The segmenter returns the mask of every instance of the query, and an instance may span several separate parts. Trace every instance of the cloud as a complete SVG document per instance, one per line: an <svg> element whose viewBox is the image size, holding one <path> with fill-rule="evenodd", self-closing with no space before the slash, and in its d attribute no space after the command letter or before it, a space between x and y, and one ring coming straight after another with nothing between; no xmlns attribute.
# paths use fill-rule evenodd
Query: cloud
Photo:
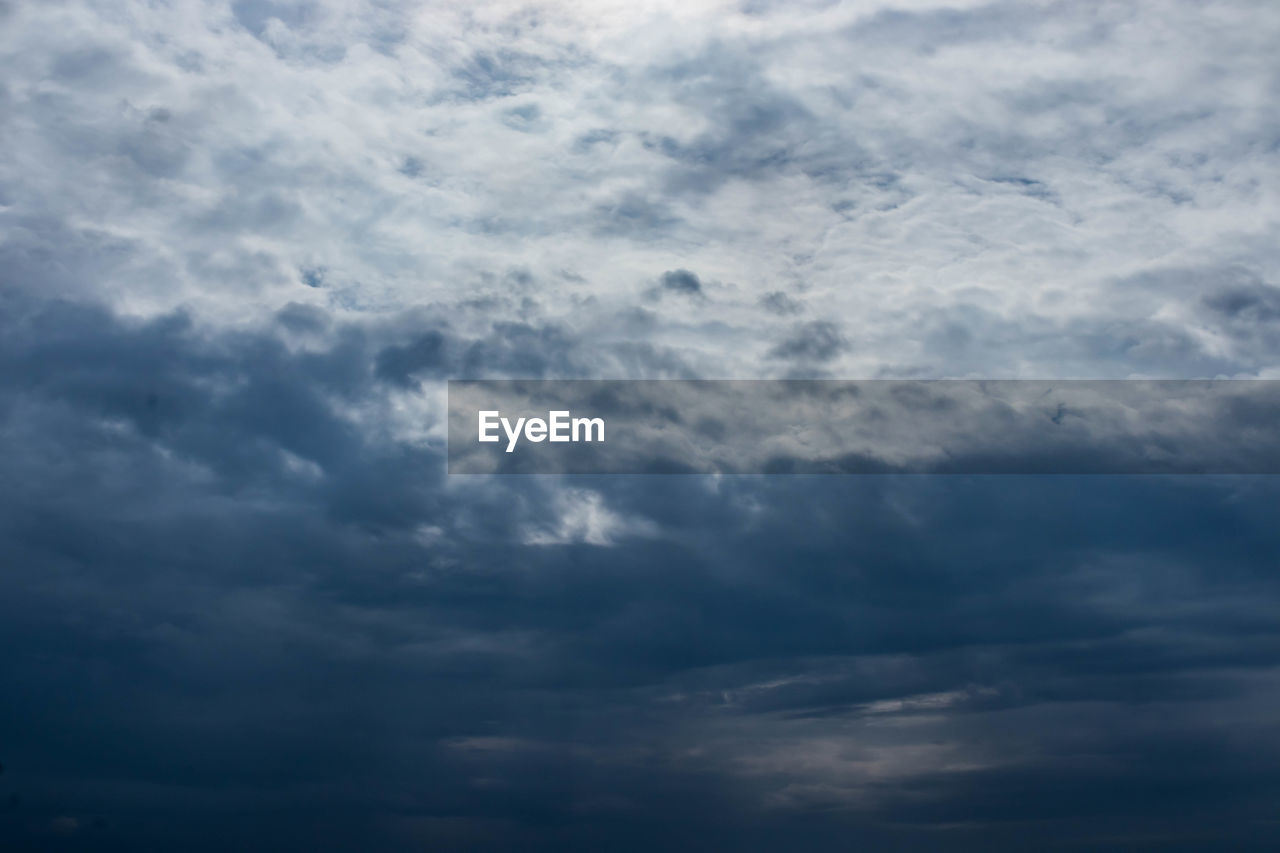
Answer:
<svg viewBox="0 0 1280 853"><path fill-rule="evenodd" d="M772 291L761 296L759 302L762 307L771 312L781 315L796 314L802 310L802 304L796 299L781 291Z"/></svg>
<svg viewBox="0 0 1280 853"><path fill-rule="evenodd" d="M444 474L444 378L767 378L805 373L857 378L1276 377L1277 238L1274 59L1280 16L1256 3L864 2L420 3L95 3L0 3L0 483L0 681L24 686L0 711L5 733L0 840L13 849L48 849L65 829L86 849L706 849L936 849L1275 847L1276 486L1264 477L449 477ZM679 293L645 299L664 269Z"/></svg>
<svg viewBox="0 0 1280 853"><path fill-rule="evenodd" d="M620 536L635 535L654 535L658 529L644 519L628 520L621 517L607 507L599 493L581 489L569 489L558 494L559 518L551 528L531 528L525 534L523 540L526 545L564 545L578 543L600 546L616 545Z"/></svg>
<svg viewBox="0 0 1280 853"><path fill-rule="evenodd" d="M829 362L847 348L848 343L839 326L831 321L819 320L797 325L788 336L770 351L770 355L775 358L805 362Z"/></svg>
<svg viewBox="0 0 1280 853"><path fill-rule="evenodd" d="M662 288L668 291L689 296L703 296L703 289L699 277L691 271L683 269L665 271L660 278Z"/></svg>

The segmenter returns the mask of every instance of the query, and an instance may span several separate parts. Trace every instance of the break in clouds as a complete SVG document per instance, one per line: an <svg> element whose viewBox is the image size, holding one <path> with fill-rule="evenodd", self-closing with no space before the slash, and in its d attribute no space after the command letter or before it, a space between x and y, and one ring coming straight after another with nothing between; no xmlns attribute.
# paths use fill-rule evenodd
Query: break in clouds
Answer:
<svg viewBox="0 0 1280 853"><path fill-rule="evenodd" d="M0 614L0 841L17 850L812 849L1272 849L1280 782L1277 486L1268 477L447 477L444 380L449 378L998 378L1280 378L1279 13L1263 2L769 3L38 2L0 2Z"/></svg>

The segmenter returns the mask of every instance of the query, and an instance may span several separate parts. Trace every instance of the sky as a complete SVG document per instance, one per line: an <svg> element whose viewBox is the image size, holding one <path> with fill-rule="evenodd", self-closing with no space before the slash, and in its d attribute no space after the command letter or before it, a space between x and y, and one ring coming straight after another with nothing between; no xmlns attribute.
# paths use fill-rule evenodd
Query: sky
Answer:
<svg viewBox="0 0 1280 853"><path fill-rule="evenodd" d="M16 850L1026 850L1273 850L1280 842L1280 529L1274 476L452 476L445 474L446 379L995 379L1280 378L1280 8L1265 2L824 2L398 2L394 0L1 0L0 30L0 846Z"/></svg>

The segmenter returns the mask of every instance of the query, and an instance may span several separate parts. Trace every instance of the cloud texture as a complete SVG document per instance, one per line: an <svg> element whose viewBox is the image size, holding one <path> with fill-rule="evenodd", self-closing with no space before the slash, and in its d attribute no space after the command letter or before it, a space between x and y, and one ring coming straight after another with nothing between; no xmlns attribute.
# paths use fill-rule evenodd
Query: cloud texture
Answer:
<svg viewBox="0 0 1280 853"><path fill-rule="evenodd" d="M1279 13L1262 3L600 2L9 2L0 4L0 635L0 840L16 850L817 849L1275 849L1280 781L1277 484L1267 477L711 477L451 478L444 475L445 378L1280 378Z"/></svg>

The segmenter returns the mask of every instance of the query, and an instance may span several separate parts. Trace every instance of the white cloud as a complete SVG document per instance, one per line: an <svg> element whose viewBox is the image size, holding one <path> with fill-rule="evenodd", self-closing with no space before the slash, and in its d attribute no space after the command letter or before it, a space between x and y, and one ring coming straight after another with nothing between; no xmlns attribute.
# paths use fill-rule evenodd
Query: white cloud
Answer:
<svg viewBox="0 0 1280 853"><path fill-rule="evenodd" d="M102 298L133 314L186 308L213 326L251 324L290 301L356 314L426 305L476 332L498 318L560 323L601 354L599 375L645 375L655 367L614 356L619 340L667 350L702 375L771 376L798 369L847 376L1085 376L1257 374L1277 370L1275 336L1244 335L1206 319L1203 304L1235 270L1274 287L1280 215L1272 46L1280 32L1280 16L1246 2L1145 4L711 3L707 4L243 2L21 4L11 10L0 43L6 101L0 181L5 257L14 275L47 293ZM794 325L757 304L774 291L798 300L805 316L838 324L851 345L828 365L790 364L769 358ZM664 271L683 267L719 285L706 304L655 303L643 334L620 322Z"/></svg>
<svg viewBox="0 0 1280 853"><path fill-rule="evenodd" d="M619 539L630 536L651 536L657 533L656 525L643 518L627 518L610 509L600 493L584 489L569 488L558 491L554 497L556 518L551 524L527 525L522 538L525 545L545 545L586 544L600 546L616 545Z"/></svg>

